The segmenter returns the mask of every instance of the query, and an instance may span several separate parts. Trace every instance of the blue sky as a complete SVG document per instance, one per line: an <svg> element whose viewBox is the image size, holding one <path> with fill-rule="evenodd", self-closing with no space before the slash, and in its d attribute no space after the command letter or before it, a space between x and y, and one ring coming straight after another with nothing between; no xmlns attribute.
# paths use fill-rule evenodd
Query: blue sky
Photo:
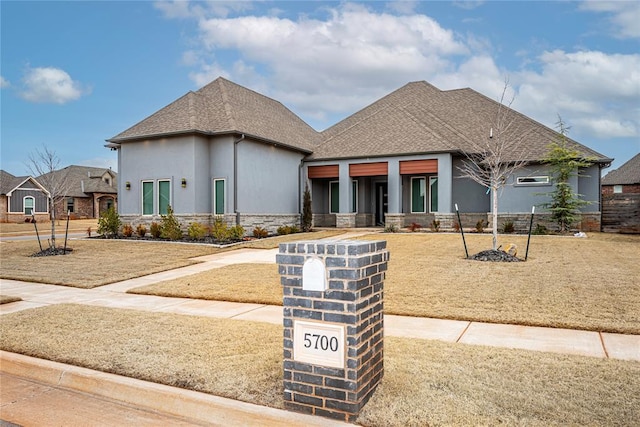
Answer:
<svg viewBox="0 0 640 427"><path fill-rule="evenodd" d="M571 127L569 136L616 161L609 170L617 168L640 150L640 2L526 2L463 1L457 2L334 2L268 1L244 2L66 1L1 1L0 6L0 167L15 175L29 175L28 156L44 146L56 152L63 166L74 164L116 168L116 153L104 148L105 140L130 127L181 96L221 76L280 101L319 131L324 129L410 81L425 80L444 90L469 87L498 100L507 78L516 96L513 108L553 128L559 115Z"/></svg>

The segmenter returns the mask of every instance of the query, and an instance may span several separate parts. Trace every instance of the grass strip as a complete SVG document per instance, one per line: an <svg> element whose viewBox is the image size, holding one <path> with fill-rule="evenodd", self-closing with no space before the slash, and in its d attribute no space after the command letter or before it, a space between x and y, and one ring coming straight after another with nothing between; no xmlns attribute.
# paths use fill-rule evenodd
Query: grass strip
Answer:
<svg viewBox="0 0 640 427"><path fill-rule="evenodd" d="M385 341L385 377L357 421L364 426L482 425L633 425L640 417L640 363L514 350L388 337ZM0 316L0 349L170 385L177 386L277 408L282 407L282 329L278 326L260 323L67 304L32 309Z"/></svg>
<svg viewBox="0 0 640 427"><path fill-rule="evenodd" d="M15 297L6 295L0 295L0 305L2 304L6 304L14 302L20 301L23 300L19 297Z"/></svg>

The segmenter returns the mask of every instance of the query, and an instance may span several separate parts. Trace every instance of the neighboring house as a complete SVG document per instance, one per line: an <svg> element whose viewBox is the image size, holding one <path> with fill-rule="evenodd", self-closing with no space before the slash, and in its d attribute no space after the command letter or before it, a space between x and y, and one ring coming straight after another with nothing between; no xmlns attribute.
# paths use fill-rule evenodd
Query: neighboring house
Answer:
<svg viewBox="0 0 640 427"><path fill-rule="evenodd" d="M632 158L617 169L611 171L604 176L602 180L602 194L640 194L640 152Z"/></svg>
<svg viewBox="0 0 640 427"><path fill-rule="evenodd" d="M640 233L640 152L617 169L610 172L602 179L602 231L609 232L634 233Z"/></svg>
<svg viewBox="0 0 640 427"><path fill-rule="evenodd" d="M30 176L17 177L3 170L0 170L0 222L21 222L30 221L34 218L38 221L49 219L48 203L49 193L37 180Z"/></svg>
<svg viewBox="0 0 640 427"><path fill-rule="evenodd" d="M44 174L37 178L51 193L53 186L58 187L54 194L55 200L55 218L66 218L68 212L71 219L99 218L100 214L111 207L117 207L117 173L110 169L72 165L52 172Z"/></svg>
<svg viewBox="0 0 640 427"><path fill-rule="evenodd" d="M170 204L182 222L198 221L208 223L218 214L249 229L259 224L273 232L278 225L299 223L302 194L307 183L311 189L314 225L346 227L384 225L404 226L416 222L426 227L434 218L452 224L455 203L468 220L490 217L490 198L485 189L468 178L463 178L458 168L471 146L470 142L492 137L492 126L499 108L510 112L522 149L528 149L527 166L508 179L500 195L499 215L509 219L527 216L533 206L549 200L549 196L538 196L553 190L548 166L541 163L551 143L559 138L556 132L470 89L442 91L425 82L409 83L326 130L318 133L280 103L221 77L195 92L190 92L129 129L108 140L107 148L117 149L120 175L119 212L124 222L148 222L158 220ZM582 212L591 227L600 227L600 170L610 164L610 159L572 140L567 141L585 157L596 161L571 182L575 192L596 203L586 206ZM519 152L504 153L507 161L518 158Z"/></svg>

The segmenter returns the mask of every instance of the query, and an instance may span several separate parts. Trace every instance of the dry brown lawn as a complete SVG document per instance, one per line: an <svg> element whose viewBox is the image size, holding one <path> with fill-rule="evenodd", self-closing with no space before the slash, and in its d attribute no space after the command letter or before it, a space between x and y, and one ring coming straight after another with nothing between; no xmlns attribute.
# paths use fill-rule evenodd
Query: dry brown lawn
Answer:
<svg viewBox="0 0 640 427"><path fill-rule="evenodd" d="M188 265L194 263L190 258L220 251L220 249L201 245L191 245L100 239L69 240L68 245L74 251L64 256L30 257L39 250L37 241L7 241L0 243L0 255L2 266L0 274L1 278L71 286L83 288L90 288Z"/></svg>
<svg viewBox="0 0 640 427"><path fill-rule="evenodd" d="M484 425L636 425L640 414L640 363L594 358L396 338L386 338L385 343L385 374L381 384L359 417L358 423L364 426ZM280 326L259 323L76 305L55 305L0 316L0 349L200 391L277 408L282 407L282 331Z"/></svg>
<svg viewBox="0 0 640 427"><path fill-rule="evenodd" d="M194 263L190 258L241 248L269 249L278 247L279 243L297 240L320 239L342 234L342 230L328 230L308 233L301 233L251 241L230 247L222 248L206 245L145 241L98 239L69 240L67 246L74 250L66 256L30 257L40 249L36 240L24 241L0 241L1 278L62 285L84 288L90 288L185 266ZM34 226L31 224L9 224L3 223L4 227L17 227ZM86 223L90 220L77 220ZM63 244L58 240L58 246Z"/></svg>
<svg viewBox="0 0 640 427"><path fill-rule="evenodd" d="M385 284L385 313L391 314L502 323L572 328L589 330L640 334L640 264L637 260L640 253L640 236L629 236L593 233L587 238L552 236L532 236L528 261L519 263L492 263L464 260L464 248L460 236L455 234L414 233L410 234L375 234L366 239L386 239L391 258ZM273 304L282 304L282 292L276 266L249 264L222 268L187 277L134 289L132 293ZM491 241L490 235L466 235L470 255L486 249ZM500 236L504 243L516 243L523 259L526 246L526 236Z"/></svg>
<svg viewBox="0 0 640 427"><path fill-rule="evenodd" d="M272 264L236 264L174 280L165 281L133 289L129 293L210 300L218 300L238 302L249 302L261 304L282 305L283 295L277 268Z"/></svg>

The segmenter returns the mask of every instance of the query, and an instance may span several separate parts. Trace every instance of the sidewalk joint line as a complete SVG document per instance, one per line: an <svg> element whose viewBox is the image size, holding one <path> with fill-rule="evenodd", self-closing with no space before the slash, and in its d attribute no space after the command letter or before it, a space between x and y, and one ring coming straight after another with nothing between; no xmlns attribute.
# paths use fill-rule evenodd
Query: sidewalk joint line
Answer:
<svg viewBox="0 0 640 427"><path fill-rule="evenodd" d="M256 310L269 306L268 304L263 304L258 307L253 308L253 309L236 314L230 317L229 318L229 319L233 319L238 316L240 316L245 314L250 313Z"/></svg>
<svg viewBox="0 0 640 427"><path fill-rule="evenodd" d="M455 342L458 343L460 343L459 342L465 334L471 325L472 322L470 320L467 325L459 336Z"/></svg>
<svg viewBox="0 0 640 427"><path fill-rule="evenodd" d="M598 334L605 356L605 358L609 359L610 358L605 344L603 336L601 331L599 331Z"/></svg>

